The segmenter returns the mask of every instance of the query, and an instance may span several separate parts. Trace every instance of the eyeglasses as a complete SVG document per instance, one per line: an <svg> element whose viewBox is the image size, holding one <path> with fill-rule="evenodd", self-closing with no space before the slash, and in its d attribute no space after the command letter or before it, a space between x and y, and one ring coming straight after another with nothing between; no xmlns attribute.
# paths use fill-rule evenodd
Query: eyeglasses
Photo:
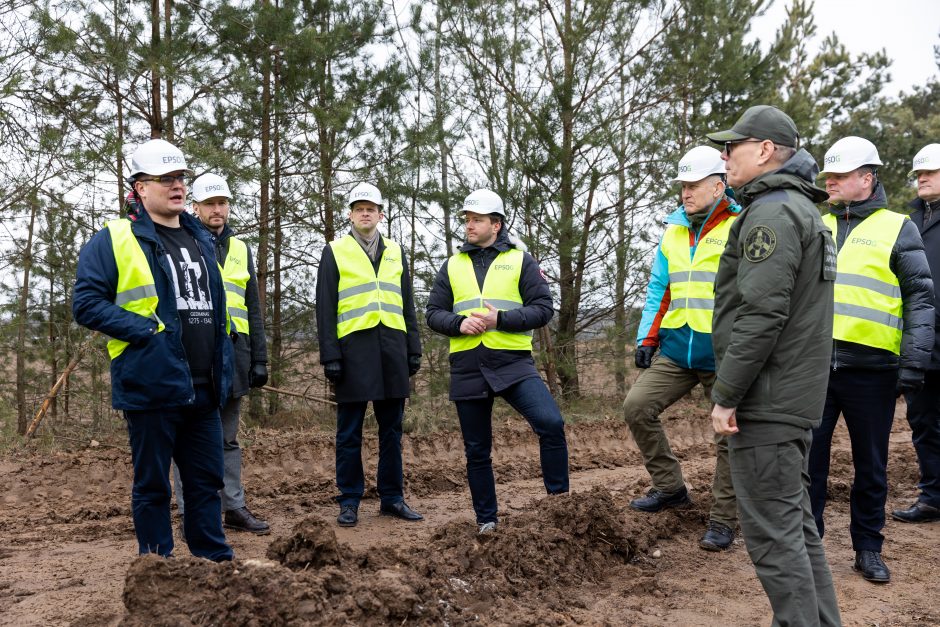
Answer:
<svg viewBox="0 0 940 627"><path fill-rule="evenodd" d="M724 143L724 153L730 157L734 145L745 143L756 143L766 141L759 139L745 139L743 140L738 140L728 141Z"/></svg>
<svg viewBox="0 0 940 627"><path fill-rule="evenodd" d="M146 182L156 182L165 187L172 187L174 183L178 182L185 185L186 181L186 175L180 174L182 175L164 175L138 179L139 181Z"/></svg>

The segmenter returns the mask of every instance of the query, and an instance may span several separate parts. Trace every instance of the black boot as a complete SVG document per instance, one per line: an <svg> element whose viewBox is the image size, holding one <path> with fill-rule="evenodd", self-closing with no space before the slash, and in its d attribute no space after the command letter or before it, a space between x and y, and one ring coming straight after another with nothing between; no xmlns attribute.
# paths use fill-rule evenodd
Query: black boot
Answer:
<svg viewBox="0 0 940 627"><path fill-rule="evenodd" d="M223 519L223 526L226 528L253 533L257 535L265 535L270 533L270 527L266 522L257 518L249 511L247 507L243 507L238 509L225 511Z"/></svg>
<svg viewBox="0 0 940 627"><path fill-rule="evenodd" d="M918 501L913 504L910 508L892 511L892 517L897 520L910 523L920 523L925 522L940 521L940 508L933 507L925 503Z"/></svg>
<svg viewBox="0 0 940 627"><path fill-rule="evenodd" d="M854 570L859 571L866 580L878 583L886 583L890 581L890 572L883 560L879 552L863 550L864 551L857 551L854 566Z"/></svg>
<svg viewBox="0 0 940 627"><path fill-rule="evenodd" d="M704 534L699 543L700 548L710 551L722 551L727 549L731 546L735 534L733 529L722 523L710 521Z"/></svg>
<svg viewBox="0 0 940 627"><path fill-rule="evenodd" d="M341 512L337 518L338 525L344 527L352 527L356 525L358 521L358 505L341 505Z"/></svg>
<svg viewBox="0 0 940 627"><path fill-rule="evenodd" d="M671 508L684 507L692 504L685 485L677 491L673 493L666 493L655 488L650 489L645 497L638 498L631 501L629 506L634 509L646 512L658 512L666 508Z"/></svg>

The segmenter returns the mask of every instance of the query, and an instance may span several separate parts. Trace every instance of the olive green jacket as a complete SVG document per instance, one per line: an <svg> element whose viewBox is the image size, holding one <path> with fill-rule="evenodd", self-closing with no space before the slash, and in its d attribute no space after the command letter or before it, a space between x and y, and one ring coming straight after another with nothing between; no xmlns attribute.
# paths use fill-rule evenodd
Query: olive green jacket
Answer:
<svg viewBox="0 0 940 627"><path fill-rule="evenodd" d="M744 209L732 227L716 278L713 336L717 373L711 399L719 405L737 408L737 421L760 421L806 429L818 425L825 401L830 361L833 315L833 289L836 271L836 252L832 238L814 203L826 200L827 194L813 184L819 168L809 153L801 149L778 170L760 175L735 191Z"/></svg>

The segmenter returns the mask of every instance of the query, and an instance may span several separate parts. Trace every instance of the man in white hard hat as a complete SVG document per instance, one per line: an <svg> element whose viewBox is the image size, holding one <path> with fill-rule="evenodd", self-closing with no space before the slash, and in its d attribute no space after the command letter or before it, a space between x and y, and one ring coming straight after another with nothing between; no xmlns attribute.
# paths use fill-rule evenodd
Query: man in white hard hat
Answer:
<svg viewBox="0 0 940 627"><path fill-rule="evenodd" d="M881 557L887 493L887 453L897 396L921 389L933 342L933 286L920 235L914 223L905 216L886 209L887 197L876 172L881 163L876 147L864 138L851 136L839 140L826 152L824 171L830 211L822 220L832 232L838 253L834 302L833 341L826 401L820 425L814 429L809 458L810 500L820 538L825 534L824 517L832 435L841 413L851 438L854 478L850 496L850 534L856 555L854 568L867 580L878 583L889 582L891 573Z"/></svg>
<svg viewBox="0 0 940 627"><path fill-rule="evenodd" d="M935 522L940 521L940 322L940 318L935 318L932 334L931 354L925 375L924 384L920 391L911 391L905 395L907 406L907 417L912 430L912 439L918 457L920 469L919 494L915 504L905 509L899 509L892 512L893 519L910 523ZM918 198L909 205L914 209L909 219L919 229L932 277L940 277L940 197L940 143L931 143L920 150L913 159L913 167L908 176L916 179ZM940 311L940 288L934 283L934 311Z"/></svg>
<svg viewBox="0 0 940 627"><path fill-rule="evenodd" d="M73 311L76 322L109 336L113 408L123 410L128 427L134 473L132 496L133 518L140 552L171 556L174 547L170 515L170 463L174 459L179 468L188 507L184 531L191 554L216 561L231 560L233 553L223 534L219 492L223 487L222 431L219 410L226 402L232 379L233 353L228 327L225 293L210 234L194 216L185 213L186 176L192 174L181 151L164 140L150 140L132 154L130 176L136 208L128 217L110 221L82 248L73 296Z"/></svg>
<svg viewBox="0 0 940 627"><path fill-rule="evenodd" d="M384 216L381 192L372 184L362 182L353 188L348 197L350 233L326 245L319 265L316 292L316 313L321 362L326 377L334 384L337 405L336 458L336 478L340 511L337 521L340 526L351 527L357 525L359 504L364 492L364 477L361 454L362 428L367 405L371 401L378 425L379 451L376 485L380 500L380 513L415 522L424 518L404 502L401 442L405 401L410 395L409 378L420 370L421 348L408 265L403 249L398 243L381 235L378 228Z"/></svg>
<svg viewBox="0 0 940 627"><path fill-rule="evenodd" d="M221 264L228 309L233 329L235 364L231 395L221 411L223 439L224 487L221 493L223 517L223 525L227 528L262 535L270 533L270 526L247 509L244 488L241 481L242 454L237 437L238 433L241 401L251 388L261 388L268 380L266 340L255 269L250 249L244 241L234 236L234 232L228 223L230 215L232 194L226 180L220 176L212 173L205 173L194 180L191 191L194 213L213 236L217 261ZM174 465L176 497L179 514L184 516L185 504L180 487L178 468Z"/></svg>
<svg viewBox="0 0 940 627"><path fill-rule="evenodd" d="M548 323L553 314L552 298L548 284L535 259L526 252L523 243L509 234L503 202L496 193L482 188L466 196L461 214L465 222L467 242L438 271L428 301L426 320L431 329L450 338L450 397L455 403L464 442L469 488L480 534L494 532L498 519L496 488L492 467L492 409L495 397L500 396L525 418L539 438L541 465L545 489L550 494L567 493L569 488L568 455L563 418L557 405L536 369L532 356L532 332Z"/></svg>
<svg viewBox="0 0 940 627"><path fill-rule="evenodd" d="M740 210L729 194L725 181L725 166L718 149L700 145L690 150L680 159L675 183L680 185L683 204L665 219L666 229L655 255L638 332L635 362L642 372L624 401L624 417L643 456L653 484L647 495L630 501L631 508L647 512L658 512L666 508L686 506L691 503L679 463L672 451L659 416L667 408L700 384L709 398L715 377L715 363L711 340L711 321L714 302L714 280L729 231ZM698 546L706 550L719 551L729 548L734 538L737 516L736 505L728 461L727 438L716 434L717 460L712 489L714 499L706 531Z"/></svg>

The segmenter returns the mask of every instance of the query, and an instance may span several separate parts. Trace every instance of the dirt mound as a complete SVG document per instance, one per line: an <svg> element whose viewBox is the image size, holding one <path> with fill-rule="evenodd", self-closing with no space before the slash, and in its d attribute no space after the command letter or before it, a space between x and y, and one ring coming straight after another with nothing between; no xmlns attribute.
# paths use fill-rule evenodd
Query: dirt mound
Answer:
<svg viewBox="0 0 940 627"><path fill-rule="evenodd" d="M331 525L313 516L300 522L289 536L274 540L268 550L268 557L279 562L218 564L192 559L161 560L152 557L138 558L128 573L125 588L126 625L211 623L216 624L290 624L381 623L390 620L459 624L485 617L502 621L515 614L512 622L558 622L566 606L564 591L569 585L604 580L611 567L627 564L639 544L648 545L651 528L643 527L643 537L637 541L608 490L596 486L591 492L547 497L534 508L501 524L496 534L479 536L472 525L451 522L441 527L423 548L407 550L385 549L366 552L338 543Z"/></svg>

